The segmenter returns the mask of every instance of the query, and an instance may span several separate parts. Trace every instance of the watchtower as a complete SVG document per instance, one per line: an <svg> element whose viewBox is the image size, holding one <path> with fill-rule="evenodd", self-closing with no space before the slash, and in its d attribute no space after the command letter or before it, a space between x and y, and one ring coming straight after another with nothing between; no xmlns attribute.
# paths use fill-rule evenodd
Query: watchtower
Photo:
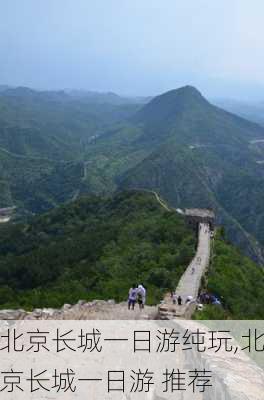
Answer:
<svg viewBox="0 0 264 400"><path fill-rule="evenodd" d="M214 230L215 222L215 214L213 210L209 209L202 209L195 208L191 209L184 209L184 214L188 225L190 225L196 232L198 231L198 227L200 223L204 223L209 224L211 230Z"/></svg>

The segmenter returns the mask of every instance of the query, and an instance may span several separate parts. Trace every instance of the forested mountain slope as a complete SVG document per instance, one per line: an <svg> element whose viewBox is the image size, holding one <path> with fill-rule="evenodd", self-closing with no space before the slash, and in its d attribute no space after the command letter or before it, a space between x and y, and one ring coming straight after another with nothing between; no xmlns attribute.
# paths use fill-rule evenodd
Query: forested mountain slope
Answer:
<svg viewBox="0 0 264 400"><path fill-rule="evenodd" d="M66 204L47 213L34 218L27 224L9 224L0 226L0 307L57 307L69 302L73 304L80 299L92 300L113 298L119 301L126 301L128 291L132 284L144 283L148 291L148 303L158 304L165 291L176 287L178 280L195 253L195 235L186 225L182 216L166 211L157 201L153 194L132 191L118 194L111 198L104 198L96 196L82 198L70 204Z"/></svg>
<svg viewBox="0 0 264 400"><path fill-rule="evenodd" d="M0 207L11 206L16 206L18 213L33 213L45 211L82 193L97 191L102 192L109 192L110 188L103 184L94 191L93 177L86 173L85 154L91 143L110 126L128 117L138 109L137 104L123 102L119 105L111 103L112 96L104 96L99 94L95 97L103 101L94 102L94 96L82 96L62 91L54 92L36 91L25 87L16 88L2 87L0 94Z"/></svg>
<svg viewBox="0 0 264 400"><path fill-rule="evenodd" d="M25 224L8 224L0 226L0 308L20 308L59 307L66 303L76 304L80 299L90 301L96 299L114 299L119 302L126 301L129 288L133 284L143 283L147 289L147 303L157 305L168 291L176 288L179 279L195 253L196 241L195 235L186 224L183 217L175 212L166 211L153 194L140 191L119 192L113 197L104 198L96 196L83 197L74 202L63 205L40 216L36 216ZM205 286L206 290L222 299L223 307L209 305L198 318L238 318L246 319L263 318L264 301L263 299L264 277L263 269L244 256L226 240L220 230L213 244L211 264Z"/></svg>
<svg viewBox="0 0 264 400"><path fill-rule="evenodd" d="M176 207L211 207L215 209L220 222L225 224L233 239L244 247L248 243L247 249L250 254L261 258L261 247L255 242L254 236L264 245L263 230L264 211L262 206L263 200L264 171L263 164L258 163L261 153L261 149L256 150L251 141L255 139L262 140L264 133L264 128L221 110L208 103L195 89L187 87L179 90L170 92L155 99L144 107L136 116L143 134L135 140L135 147L140 143L144 148L152 149L144 159L124 174L120 181L120 187L127 188L133 187L154 189Z"/></svg>
<svg viewBox="0 0 264 400"><path fill-rule="evenodd" d="M16 206L18 216L27 213L38 213L43 212L63 202L71 200L80 190L84 184L82 180L84 172L83 163L75 161L61 162L38 158L19 156L12 154L0 149L0 183L1 187L0 194L0 207Z"/></svg>
<svg viewBox="0 0 264 400"><path fill-rule="evenodd" d="M63 91L55 92L36 91L28 88L19 87L21 88L8 89L0 93L0 146L13 153L22 155L43 157L55 160L73 159L81 156L92 138L100 133L108 123L112 123L129 115L137 109L133 104L124 104L117 106L108 102L104 103L92 103L93 98L88 97L72 96Z"/></svg>
<svg viewBox="0 0 264 400"><path fill-rule="evenodd" d="M216 307L212 305L206 306L203 312L196 312L196 318L209 319L252 319L263 319L264 315L264 304L263 300L264 282L264 269L253 263L250 259L246 257L236 248L226 241L224 230L219 228L213 245L211 263L207 279L206 280L205 290L222 299L223 308Z"/></svg>
<svg viewBox="0 0 264 400"><path fill-rule="evenodd" d="M91 96L61 92L36 92L26 88L6 89L0 95L0 174L2 188L0 206L14 205L28 212L43 211L84 193L108 194L120 189L139 188L155 189L175 207L211 207L215 209L220 223L225 225L230 237L254 258L263 262L264 226L263 188L264 176L264 128L212 105L193 87L187 86L158 96L145 105L127 104L110 104L121 100L110 94L107 98L114 99L106 103L99 101L92 103Z"/></svg>

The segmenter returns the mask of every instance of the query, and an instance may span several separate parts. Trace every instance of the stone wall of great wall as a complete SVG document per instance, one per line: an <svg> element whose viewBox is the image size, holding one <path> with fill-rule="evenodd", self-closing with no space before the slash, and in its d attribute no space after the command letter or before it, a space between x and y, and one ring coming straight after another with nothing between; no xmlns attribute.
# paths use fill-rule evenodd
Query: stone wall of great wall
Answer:
<svg viewBox="0 0 264 400"><path fill-rule="evenodd" d="M244 352L240 349L235 355L231 352L226 351L223 345L218 352L212 351L198 352L194 345L189 351L183 351L185 357L181 360L186 368L195 366L197 369L202 370L212 371L213 376L212 387L212 391L204 393L201 399L208 400L264 400L264 370L259 366ZM194 332L198 330L206 332L210 332L211 329L220 330L229 326L230 331L232 332L231 326L235 330L231 320L229 325L225 326L219 321L214 321L214 328L209 328L201 322L195 321L176 320L174 330L182 334L188 330ZM210 349L211 342L205 339L205 345Z"/></svg>
<svg viewBox="0 0 264 400"><path fill-rule="evenodd" d="M27 311L23 309L19 309L15 310L11 309L0 310L0 320L64 320L128 320L132 319L139 320L155 320L157 317L157 307L145 306L144 310L140 312L139 307L135 307L134 311L127 309L127 302L117 303L113 300L96 300L88 302L84 300L80 300L77 304L66 304L62 307L57 309L53 308L37 308L31 311Z"/></svg>
<svg viewBox="0 0 264 400"><path fill-rule="evenodd" d="M180 319L190 319L196 307L196 300L198 295L202 277L205 273L209 265L210 259L210 249L211 233L210 226L205 223L199 223L199 229L197 250L193 259L185 271L180 280L176 289L176 295L182 297L182 305L174 305L169 295L166 296L163 303L159 307L159 318L163 320L167 320L179 318ZM192 296L192 301L186 302L188 296Z"/></svg>

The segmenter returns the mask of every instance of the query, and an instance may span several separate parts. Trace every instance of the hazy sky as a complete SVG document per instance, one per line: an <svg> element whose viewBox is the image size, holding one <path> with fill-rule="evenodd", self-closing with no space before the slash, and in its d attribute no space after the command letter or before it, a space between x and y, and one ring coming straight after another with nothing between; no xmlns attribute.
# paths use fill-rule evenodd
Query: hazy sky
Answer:
<svg viewBox="0 0 264 400"><path fill-rule="evenodd" d="M4 84L28 86L47 89L70 88L79 88L102 91L114 91L122 94L141 95L156 94L186 84L195 85L207 95L214 96L264 98L264 0L0 0L0 83Z"/></svg>

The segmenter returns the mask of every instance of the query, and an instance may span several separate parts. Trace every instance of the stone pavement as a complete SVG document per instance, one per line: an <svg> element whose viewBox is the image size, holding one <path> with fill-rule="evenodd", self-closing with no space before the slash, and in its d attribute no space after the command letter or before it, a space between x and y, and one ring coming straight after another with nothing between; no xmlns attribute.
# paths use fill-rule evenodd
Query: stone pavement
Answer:
<svg viewBox="0 0 264 400"><path fill-rule="evenodd" d="M145 306L144 310L139 310L139 306L135 305L135 310L128 310L127 302L117 303L113 300L103 301L105 300L95 300L91 302L87 302L81 299L78 303L73 305L69 304L65 304L62 308L58 309L48 308L38 309L28 312L22 309L16 310L0 310L0 320L149 320L156 319L158 310L156 306Z"/></svg>
<svg viewBox="0 0 264 400"><path fill-rule="evenodd" d="M195 302L192 302L186 305L185 303L188 295L192 297L195 301L197 297L202 277L204 274L209 264L210 256L210 232L209 225L200 222L199 229L199 234L197 250L195 256L182 276L176 289L176 294L181 296L183 301L181 306L173 305L169 294L165 297L164 302L159 308L159 314L162 319L185 318L190 318L195 308Z"/></svg>

